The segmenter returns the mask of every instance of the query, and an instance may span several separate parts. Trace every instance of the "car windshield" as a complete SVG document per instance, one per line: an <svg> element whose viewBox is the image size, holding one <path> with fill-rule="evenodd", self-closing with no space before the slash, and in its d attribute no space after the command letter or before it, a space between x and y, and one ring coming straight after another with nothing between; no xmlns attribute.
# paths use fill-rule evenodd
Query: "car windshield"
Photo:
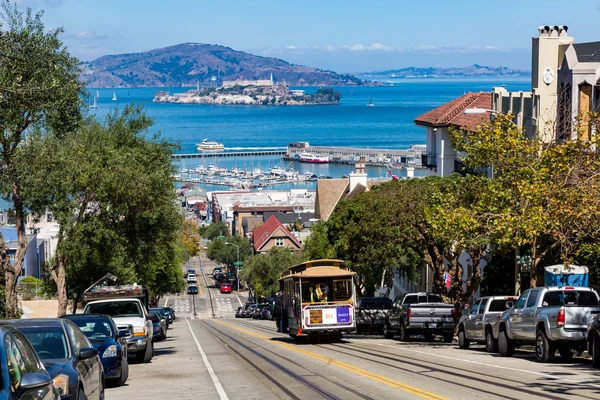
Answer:
<svg viewBox="0 0 600 400"><path fill-rule="evenodd" d="M106 319L100 319L96 318L94 319L74 318L70 320L75 323L79 328L89 339L94 340L104 340L108 339L113 338L113 330L110 322Z"/></svg>
<svg viewBox="0 0 600 400"><path fill-rule="evenodd" d="M138 302L130 301L132 302L115 302L101 303L89 304L86 309L85 313L92 314L102 314L114 317L143 317L142 312L140 306Z"/></svg>
<svg viewBox="0 0 600 400"><path fill-rule="evenodd" d="M64 330L60 327L36 327L17 327L26 337L42 360L51 359L67 359L69 355L67 340Z"/></svg>
<svg viewBox="0 0 600 400"><path fill-rule="evenodd" d="M164 317L164 310L160 309L150 309L150 312L157 314L157 316L161 319L165 318Z"/></svg>

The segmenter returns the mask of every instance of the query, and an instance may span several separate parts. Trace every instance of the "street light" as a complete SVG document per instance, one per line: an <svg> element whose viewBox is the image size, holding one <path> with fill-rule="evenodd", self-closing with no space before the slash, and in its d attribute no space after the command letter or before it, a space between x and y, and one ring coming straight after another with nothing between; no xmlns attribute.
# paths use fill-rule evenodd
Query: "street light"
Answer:
<svg viewBox="0 0 600 400"><path fill-rule="evenodd" d="M237 262L235 263L236 267L236 270L237 292L239 295L239 288L240 290L239 283L239 246L235 244L227 242L224 243L227 245L235 246L237 251Z"/></svg>

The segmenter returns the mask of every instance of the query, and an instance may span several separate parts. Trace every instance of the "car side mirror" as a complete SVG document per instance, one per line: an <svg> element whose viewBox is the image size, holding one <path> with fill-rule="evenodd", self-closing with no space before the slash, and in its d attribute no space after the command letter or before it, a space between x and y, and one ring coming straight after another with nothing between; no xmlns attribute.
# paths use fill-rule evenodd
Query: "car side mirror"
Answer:
<svg viewBox="0 0 600 400"><path fill-rule="evenodd" d="M79 357L79 358L83 360L87 359L92 358L98 355L98 350L94 348L83 348L80 350Z"/></svg>
<svg viewBox="0 0 600 400"><path fill-rule="evenodd" d="M127 330L120 330L117 335L118 339L119 338L125 337L129 335L129 331Z"/></svg>
<svg viewBox="0 0 600 400"><path fill-rule="evenodd" d="M52 380L49 375L35 372L31 372L24 375L21 379L19 389L26 390L38 388L51 384Z"/></svg>
<svg viewBox="0 0 600 400"><path fill-rule="evenodd" d="M514 308L514 302L512 301L507 301L505 304L508 309L513 308Z"/></svg>

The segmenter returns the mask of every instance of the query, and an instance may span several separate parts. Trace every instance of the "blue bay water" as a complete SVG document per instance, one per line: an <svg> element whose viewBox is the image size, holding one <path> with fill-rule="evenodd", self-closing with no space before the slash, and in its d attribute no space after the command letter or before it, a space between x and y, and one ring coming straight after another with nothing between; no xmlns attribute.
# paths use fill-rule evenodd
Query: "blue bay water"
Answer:
<svg viewBox="0 0 600 400"><path fill-rule="evenodd" d="M196 153L195 144L205 138L218 141L231 149L284 147L295 141L306 141L314 145L344 146L398 149L407 149L411 144L425 144L425 130L413 124L414 118L469 91L491 91L492 87L504 85L511 91L530 90L530 79L498 78L494 79L402 79L392 80L394 87L334 87L342 93L341 104L336 106L228 106L161 104L152 102L155 92L165 88L113 89L100 89L90 88L92 94L99 92L98 109L89 111L101 118L114 106L122 107L133 101L144 103L147 114L156 122L151 131L160 131L164 137L181 144L181 153ZM217 162L221 167L258 168L266 169L281 163L277 157L257 157L253 158L210 158L185 161L187 168L192 168L201 163ZM306 171L339 177L352 171L354 167L347 165L310 165L294 162L292 166L302 174ZM386 176L385 168L370 168L366 169L370 177ZM190 88L169 88L171 93L184 92ZM309 93L314 93L318 87L301 87ZM315 183L294 185L314 189ZM370 96L375 107L366 107ZM222 187L207 186L209 190L226 189ZM118 101L110 100L114 92ZM0 201L0 208L6 208L5 204ZM402 177L405 172L395 171Z"/></svg>

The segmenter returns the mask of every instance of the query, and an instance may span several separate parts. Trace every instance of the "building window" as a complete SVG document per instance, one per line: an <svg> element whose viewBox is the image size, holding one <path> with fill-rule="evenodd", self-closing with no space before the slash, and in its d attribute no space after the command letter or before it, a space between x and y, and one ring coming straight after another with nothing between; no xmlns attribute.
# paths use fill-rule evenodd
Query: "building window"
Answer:
<svg viewBox="0 0 600 400"><path fill-rule="evenodd" d="M557 135L557 140L560 142L570 139L572 127L572 87L570 83L565 84L561 82L559 93L558 112Z"/></svg>
<svg viewBox="0 0 600 400"><path fill-rule="evenodd" d="M53 222L54 218L53 220L53 214L49 213L47 215L47 222Z"/></svg>
<svg viewBox="0 0 600 400"><path fill-rule="evenodd" d="M284 246L284 238L276 238L276 246Z"/></svg>

